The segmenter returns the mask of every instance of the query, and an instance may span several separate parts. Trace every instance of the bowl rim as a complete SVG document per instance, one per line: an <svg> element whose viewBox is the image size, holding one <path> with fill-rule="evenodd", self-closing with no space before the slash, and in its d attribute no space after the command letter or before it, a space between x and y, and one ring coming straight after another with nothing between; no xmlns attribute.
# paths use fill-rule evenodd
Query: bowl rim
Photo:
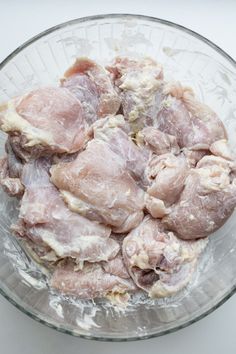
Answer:
<svg viewBox="0 0 236 354"><path fill-rule="evenodd" d="M132 336L133 337L115 337L103 336L101 337L97 335L91 334L86 335L69 329L62 326L57 326L56 324L46 320L38 313L37 314L27 309L10 294L6 289L2 281L0 284L0 294L18 309L22 312L38 322L43 324L60 332L81 338L93 340L115 342L133 341L147 339L162 336L166 334L172 333L184 328L202 319L214 311L226 302L236 291L236 284L232 286L230 290L222 296L220 300L218 300L216 304L198 316L184 323L156 333ZM10 60L23 50L39 39L55 31L77 23L81 23L95 20L119 18L136 19L147 20L145 21L156 22L180 30L200 40L205 43L225 58L236 68L236 61L227 53L217 45L207 38L188 28L171 21L146 15L122 13L109 13L107 14L93 15L74 19L60 23L47 29L32 37L19 46L4 59L0 64L0 71L10 62Z"/></svg>

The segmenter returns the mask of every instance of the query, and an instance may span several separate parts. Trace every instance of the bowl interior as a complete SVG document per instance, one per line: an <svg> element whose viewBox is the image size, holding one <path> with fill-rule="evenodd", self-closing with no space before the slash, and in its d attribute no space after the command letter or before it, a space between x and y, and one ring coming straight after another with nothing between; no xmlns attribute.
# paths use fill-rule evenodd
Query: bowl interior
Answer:
<svg viewBox="0 0 236 354"><path fill-rule="evenodd" d="M47 31L21 47L3 62L0 68L0 103L42 85L55 85L68 67L79 56L87 56L105 65L117 55L134 56L150 56L163 64L166 77L172 78L192 87L201 100L205 102L216 111L226 126L232 148L236 149L236 76L236 67L234 62L218 48L194 33L179 26L163 21L142 16L122 15L107 15L75 20ZM235 214L233 214L226 224L211 237L206 251L202 257L194 279L187 289L171 299L151 300L142 295L135 297L127 309L115 307L105 301L83 301L53 294L48 287L44 272L34 264L9 232L9 227L17 214L18 202L0 191L0 235L2 241L0 245L0 288L2 293L19 308L42 322L65 332L90 338L113 340L125 340L142 338L163 334L186 325L205 315L228 297L233 292L236 281L236 252L235 248L236 226ZM0 153L4 155L4 144L6 136L2 133L0 137Z"/></svg>

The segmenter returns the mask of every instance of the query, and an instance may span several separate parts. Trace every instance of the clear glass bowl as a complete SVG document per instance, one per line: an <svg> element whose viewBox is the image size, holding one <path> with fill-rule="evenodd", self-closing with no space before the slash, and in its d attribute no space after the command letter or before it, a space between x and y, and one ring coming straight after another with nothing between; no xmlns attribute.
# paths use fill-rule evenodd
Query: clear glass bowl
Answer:
<svg viewBox="0 0 236 354"><path fill-rule="evenodd" d="M75 20L59 25L40 34L21 46L0 64L0 102L5 101L12 97L42 85L55 84L68 66L72 64L76 56L88 56L104 64L117 55L150 56L164 64L166 75L193 87L200 99L208 103L219 115L226 125L232 147L236 148L236 68L235 61L215 45L201 36L181 26L163 20L143 16L114 14L89 17ZM174 298L154 301L139 297L125 310L116 308L105 301L80 301L73 298L65 298L52 293L48 287L44 273L29 258L9 232L9 227L16 215L18 202L1 192L0 199L1 216L0 221L0 292L17 307L33 318L60 331L87 338L116 341L141 339L166 334L195 322L215 309L233 294L236 288L236 219L234 214L223 227L211 238L205 254L202 258L194 280L188 288ZM5 134L0 135L0 153L4 154Z"/></svg>

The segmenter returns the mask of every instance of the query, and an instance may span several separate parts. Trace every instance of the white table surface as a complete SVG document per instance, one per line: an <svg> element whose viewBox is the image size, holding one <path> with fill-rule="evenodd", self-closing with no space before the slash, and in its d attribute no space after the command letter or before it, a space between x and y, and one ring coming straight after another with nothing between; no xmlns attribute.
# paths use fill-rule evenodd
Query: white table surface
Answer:
<svg viewBox="0 0 236 354"><path fill-rule="evenodd" d="M169 20L183 25L200 33L213 41L236 59L236 0L117 0L28 0L0 0L0 61L4 58L20 44L36 34L54 25L74 18L103 13L132 13L149 15ZM189 354L236 354L236 299L234 295L230 300L208 317L189 327L167 336L139 342L121 343L109 343L84 340L59 333L34 321L9 304L4 298L0 297L0 354L70 354L74 353L93 354L140 353Z"/></svg>

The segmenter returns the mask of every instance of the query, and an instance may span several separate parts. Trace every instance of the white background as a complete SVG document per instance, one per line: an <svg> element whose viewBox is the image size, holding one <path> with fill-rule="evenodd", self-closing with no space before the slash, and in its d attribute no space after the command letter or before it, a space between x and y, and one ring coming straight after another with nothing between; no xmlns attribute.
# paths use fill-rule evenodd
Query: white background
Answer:
<svg viewBox="0 0 236 354"><path fill-rule="evenodd" d="M0 61L4 59L7 55L23 42L42 31L57 24L74 18L104 13L127 13L144 14L169 20L181 24L194 30L210 39L236 59L236 0L117 0L48 0L0 0ZM16 309L4 299L0 297L0 354L70 354L75 353L82 354L126 354L130 353L165 354L236 354L236 298L235 296L211 315L197 323L185 329L167 336L139 342L121 343L109 343L84 340L59 333L40 324L27 317Z"/></svg>

